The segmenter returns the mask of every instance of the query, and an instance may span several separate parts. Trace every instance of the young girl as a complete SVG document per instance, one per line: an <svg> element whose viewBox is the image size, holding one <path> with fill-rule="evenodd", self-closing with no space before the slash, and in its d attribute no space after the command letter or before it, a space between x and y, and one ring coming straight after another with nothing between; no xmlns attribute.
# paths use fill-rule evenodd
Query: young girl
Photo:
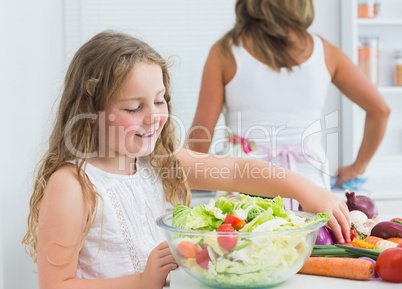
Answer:
<svg viewBox="0 0 402 289"><path fill-rule="evenodd" d="M235 5L236 23L211 49L205 65L197 109L189 139L189 149L201 152L208 152L216 123L223 108L228 132L226 147L231 156L265 159L294 171L310 179L323 188L330 189L329 173L320 135L310 131L321 120L327 91L331 81L346 96L367 112L363 140L355 162L351 165L339 168L337 186L363 173L383 138L390 109L374 86L341 50L316 35L311 35L307 31L314 18L313 0L237 0ZM322 132L329 126L323 124Z"/></svg>
<svg viewBox="0 0 402 289"><path fill-rule="evenodd" d="M29 228L23 242L31 247L31 255L37 263L40 289L53 288L95 289L110 288L162 288L169 272L177 267L163 233L155 224L155 219L165 213L165 202L190 204L189 188L202 189L233 190L265 196L275 196L292 197L300 201L306 211L317 213L325 211L331 215L330 224L340 241L344 235L349 242L349 224L347 207L341 200L302 177L287 170L284 175L267 175L267 169L275 173L275 166L263 161L241 159L219 158L177 148L173 124L169 116L171 110L170 81L166 62L150 47L142 41L121 33L104 32L95 36L79 49L69 66L56 123L49 142L49 148L40 165L30 205ZM250 166L253 173L245 173Z"/></svg>

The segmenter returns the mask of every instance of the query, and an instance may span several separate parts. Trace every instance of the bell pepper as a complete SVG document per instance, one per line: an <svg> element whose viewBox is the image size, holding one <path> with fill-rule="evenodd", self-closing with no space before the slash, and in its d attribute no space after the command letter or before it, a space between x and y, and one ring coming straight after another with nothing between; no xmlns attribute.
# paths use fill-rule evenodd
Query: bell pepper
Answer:
<svg viewBox="0 0 402 289"><path fill-rule="evenodd" d="M352 241L352 242L357 244L361 246L362 248L366 248L371 249L375 248L375 244L371 244L360 239L356 239Z"/></svg>

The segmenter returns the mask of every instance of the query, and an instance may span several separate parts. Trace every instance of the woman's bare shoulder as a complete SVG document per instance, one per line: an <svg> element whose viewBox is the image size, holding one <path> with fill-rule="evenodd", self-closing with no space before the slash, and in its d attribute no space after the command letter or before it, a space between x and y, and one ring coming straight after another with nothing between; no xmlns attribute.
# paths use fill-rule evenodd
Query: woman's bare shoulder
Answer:
<svg viewBox="0 0 402 289"><path fill-rule="evenodd" d="M320 37L322 41L324 49L325 61L328 70L331 76L332 79L335 74L339 63L339 62L347 56L343 53L341 49L336 46L325 39L321 37Z"/></svg>
<svg viewBox="0 0 402 289"><path fill-rule="evenodd" d="M236 62L233 53L231 49L229 50L225 49L221 41L218 41L211 47L210 52L208 57L210 61L214 63L214 65L221 73L223 84L225 85L230 82L230 81L234 76L236 72Z"/></svg>

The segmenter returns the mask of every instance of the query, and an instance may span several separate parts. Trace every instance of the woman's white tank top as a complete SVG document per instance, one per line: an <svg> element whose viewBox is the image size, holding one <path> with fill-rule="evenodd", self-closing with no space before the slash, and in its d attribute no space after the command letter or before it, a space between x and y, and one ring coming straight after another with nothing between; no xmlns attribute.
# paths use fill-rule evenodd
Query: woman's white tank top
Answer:
<svg viewBox="0 0 402 289"><path fill-rule="evenodd" d="M298 66L292 67L293 71L289 73L284 67L278 72L273 70L263 63L259 61L250 54L241 46L232 46L237 68L235 76L225 87L225 97L224 112L226 124L235 134L251 139L267 139L271 141L264 145L271 145L274 140L278 147L293 145L299 145L302 141L303 132L316 121L321 119L326 96L331 79L325 63L324 49L322 41L318 36L312 35L314 42L313 52L307 61Z"/></svg>

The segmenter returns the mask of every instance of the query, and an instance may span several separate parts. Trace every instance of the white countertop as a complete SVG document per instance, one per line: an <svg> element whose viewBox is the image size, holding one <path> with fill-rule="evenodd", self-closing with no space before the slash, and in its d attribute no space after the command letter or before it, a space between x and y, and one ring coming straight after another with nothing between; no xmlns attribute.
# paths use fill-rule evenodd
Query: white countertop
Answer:
<svg viewBox="0 0 402 289"><path fill-rule="evenodd" d="M295 276L273 287L276 289L322 289L322 288L329 289L355 289L359 288L370 289L402 289L402 284L386 282L379 278L376 279L372 278L371 279L362 281L358 280L352 280L337 278L317 276L310 275L296 274ZM209 289L211 288L190 276L180 268L170 273L170 289Z"/></svg>

